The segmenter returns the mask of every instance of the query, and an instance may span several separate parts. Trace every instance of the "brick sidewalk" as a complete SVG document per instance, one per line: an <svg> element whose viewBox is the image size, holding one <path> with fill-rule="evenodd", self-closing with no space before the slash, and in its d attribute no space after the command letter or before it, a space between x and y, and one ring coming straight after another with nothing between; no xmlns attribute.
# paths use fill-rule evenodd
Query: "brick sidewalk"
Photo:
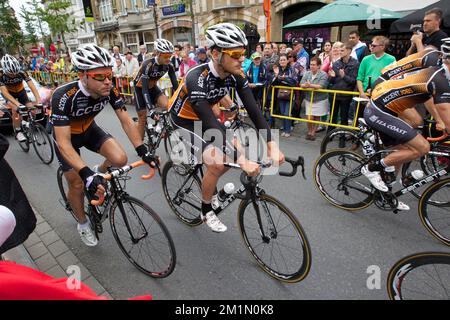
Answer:
<svg viewBox="0 0 450 320"><path fill-rule="evenodd" d="M113 299L106 290L72 252L70 249L41 215L34 210L37 220L37 224L35 230L23 244L7 252L2 255L5 260L14 261L18 263L41 271L56 278L63 278L70 275L66 272L69 266L76 266L80 268L82 282L88 286L98 295L104 296Z"/></svg>

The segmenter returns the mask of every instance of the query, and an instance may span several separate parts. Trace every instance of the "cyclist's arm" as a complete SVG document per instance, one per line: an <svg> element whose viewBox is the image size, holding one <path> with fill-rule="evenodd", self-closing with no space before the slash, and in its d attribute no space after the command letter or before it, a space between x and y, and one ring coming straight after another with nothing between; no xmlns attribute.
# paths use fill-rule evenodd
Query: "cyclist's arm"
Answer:
<svg viewBox="0 0 450 320"><path fill-rule="evenodd" d="M41 104L41 98L39 93L36 87L31 79L30 80L26 82L33 94L35 98L35 103L39 104L40 102Z"/></svg>
<svg viewBox="0 0 450 320"><path fill-rule="evenodd" d="M177 89L179 84L178 83L177 77L175 71L175 69L171 63L169 66L168 74L173 88L173 91L176 91Z"/></svg>
<svg viewBox="0 0 450 320"><path fill-rule="evenodd" d="M444 103L436 104L435 106L445 126L447 133L450 133L450 102L446 103Z"/></svg>
<svg viewBox="0 0 450 320"><path fill-rule="evenodd" d="M8 101L15 105L17 107L21 105L9 92L6 87L7 86L0 86L0 91L4 98Z"/></svg>
<svg viewBox="0 0 450 320"><path fill-rule="evenodd" d="M120 122L122 127L130 141L133 145L135 148L143 144L143 143L142 139L134 122L124 107L119 109L116 109L115 112Z"/></svg>
<svg viewBox="0 0 450 320"><path fill-rule="evenodd" d="M85 163L81 158L72 145L71 138L71 126L70 125L66 126L54 126L54 131L57 145L60 152L63 157L72 168L77 172L78 172L87 165Z"/></svg>
<svg viewBox="0 0 450 320"><path fill-rule="evenodd" d="M436 107L432 99L430 99L424 103L425 106L427 110L428 111L439 126L444 124L443 120Z"/></svg>

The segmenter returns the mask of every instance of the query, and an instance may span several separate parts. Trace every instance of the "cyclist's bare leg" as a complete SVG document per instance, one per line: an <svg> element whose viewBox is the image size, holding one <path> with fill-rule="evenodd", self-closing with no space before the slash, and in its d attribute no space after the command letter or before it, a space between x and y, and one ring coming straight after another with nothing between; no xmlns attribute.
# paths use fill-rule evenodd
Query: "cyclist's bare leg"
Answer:
<svg viewBox="0 0 450 320"><path fill-rule="evenodd" d="M158 97L156 105L160 108L164 110L166 110L168 105L169 101L168 97L164 94L162 94Z"/></svg>
<svg viewBox="0 0 450 320"><path fill-rule="evenodd" d="M410 124L413 128L417 128L423 124L423 118L415 108L408 108L401 113L399 114L399 118Z"/></svg>
<svg viewBox="0 0 450 320"><path fill-rule="evenodd" d="M386 166L392 166L399 167L401 164L417 159L426 154L430 151L430 145L428 141L421 135L417 135L416 137L403 145L403 146L407 148L401 149L390 154L384 158L384 162Z"/></svg>
<svg viewBox="0 0 450 320"><path fill-rule="evenodd" d="M144 110L137 112L138 117L138 121L137 125L138 131L142 139L144 139L144 135L145 127L147 119L147 110Z"/></svg>
<svg viewBox="0 0 450 320"><path fill-rule="evenodd" d="M81 178L75 170L71 170L63 173L68 183L68 189L67 198L73 211L79 222L81 225L87 221L84 209L84 185Z"/></svg>
<svg viewBox="0 0 450 320"><path fill-rule="evenodd" d="M13 103L9 102L7 103L7 107L11 109L12 115L12 121L14 129L16 129L20 128L21 118L17 111L17 108Z"/></svg>
<svg viewBox="0 0 450 320"><path fill-rule="evenodd" d="M112 138L105 141L102 145L99 151L100 154L105 157L105 161L99 166L99 171L105 173L110 165L116 167L121 167L126 165L128 160L126 153L122 147L115 139Z"/></svg>
<svg viewBox="0 0 450 320"><path fill-rule="evenodd" d="M224 155L221 151L214 147L208 147L203 153L203 159L207 169L204 175L202 183L202 197L204 202L210 202L215 191L218 181L223 174L228 171L229 168L227 168L223 165L224 161Z"/></svg>

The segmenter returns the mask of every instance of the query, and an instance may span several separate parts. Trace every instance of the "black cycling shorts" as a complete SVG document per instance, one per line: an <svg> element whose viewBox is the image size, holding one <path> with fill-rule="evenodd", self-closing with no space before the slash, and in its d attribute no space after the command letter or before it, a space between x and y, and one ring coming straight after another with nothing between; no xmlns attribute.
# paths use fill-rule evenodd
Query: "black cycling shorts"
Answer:
<svg viewBox="0 0 450 320"><path fill-rule="evenodd" d="M17 93L11 92L8 93L12 96L17 100L20 104L25 105L30 102L31 102L25 89ZM8 103L7 99L5 99L7 103Z"/></svg>
<svg viewBox="0 0 450 320"><path fill-rule="evenodd" d="M374 129L380 133L383 143L387 146L405 144L413 139L418 135L417 131L404 121L397 116L392 112L386 109L382 109L376 106L371 102L365 109L364 114L364 118L368 126Z"/></svg>
<svg viewBox="0 0 450 320"><path fill-rule="evenodd" d="M146 110L146 102L143 93L142 88L136 86L134 96L135 96L135 100L136 110L137 112ZM153 106L157 106L156 105L158 99L163 93L159 87L155 85L153 88L149 89L149 93L151 102Z"/></svg>
<svg viewBox="0 0 450 320"><path fill-rule="evenodd" d="M80 154L80 148L84 147L91 151L98 153L103 143L110 139L114 137L105 131L94 122L93 122L89 128L83 133L79 134L72 134L71 139L72 145L78 154ZM54 138L54 143L56 155L63 172L66 172L72 169L72 168L67 162L59 151L59 149L56 142L56 138Z"/></svg>

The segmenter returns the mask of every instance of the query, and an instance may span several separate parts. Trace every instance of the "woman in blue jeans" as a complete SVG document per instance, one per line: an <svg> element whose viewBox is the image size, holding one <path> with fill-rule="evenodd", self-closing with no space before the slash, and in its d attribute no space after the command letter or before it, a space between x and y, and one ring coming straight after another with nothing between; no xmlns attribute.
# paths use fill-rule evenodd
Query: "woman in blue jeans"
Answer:
<svg viewBox="0 0 450 320"><path fill-rule="evenodd" d="M274 65L273 68L274 75L272 83L273 86L286 86L293 87L297 85L297 75L295 69L290 66L288 62L287 54L281 54L279 58L279 65ZM290 108L291 96L290 91L286 98L282 98L278 90L278 99L280 110L281 115L286 116L290 116ZM291 120L287 119L283 119L283 131L281 135L285 137L289 137L292 129L291 124Z"/></svg>

